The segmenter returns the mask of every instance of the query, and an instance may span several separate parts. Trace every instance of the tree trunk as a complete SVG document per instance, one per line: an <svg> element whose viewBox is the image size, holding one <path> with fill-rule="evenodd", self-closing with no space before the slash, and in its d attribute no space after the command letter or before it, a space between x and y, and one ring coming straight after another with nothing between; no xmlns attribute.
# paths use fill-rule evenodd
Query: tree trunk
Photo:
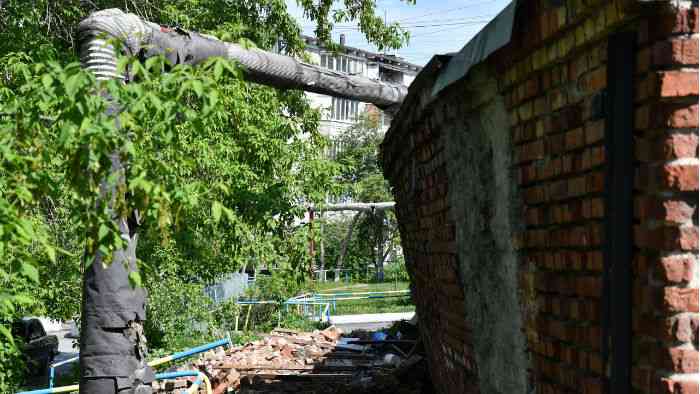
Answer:
<svg viewBox="0 0 700 394"><path fill-rule="evenodd" d="M309 271L310 279L313 280L314 278L315 253L315 243L313 227L314 215L314 211L311 209L308 210L309 216L309 252L310 256Z"/></svg>
<svg viewBox="0 0 700 394"><path fill-rule="evenodd" d="M355 226L361 215L361 212L354 215L352 220L348 228L347 234L343 241L341 246L341 250L336 267L335 281L339 280L341 272L343 265L343 261L346 255L348 246L351 239L353 230Z"/></svg>
<svg viewBox="0 0 700 394"><path fill-rule="evenodd" d="M383 227L384 214L381 210L375 214L376 222L376 243L375 266L376 278L379 282L383 282L384 278L384 268L383 270L384 262L384 255L383 251L384 247L384 234Z"/></svg>
<svg viewBox="0 0 700 394"><path fill-rule="evenodd" d="M325 267L325 257L324 234L324 223L322 219L320 225L320 243L319 248L320 246L319 263L319 281L326 282ZM323 214L321 214L321 219L323 218Z"/></svg>

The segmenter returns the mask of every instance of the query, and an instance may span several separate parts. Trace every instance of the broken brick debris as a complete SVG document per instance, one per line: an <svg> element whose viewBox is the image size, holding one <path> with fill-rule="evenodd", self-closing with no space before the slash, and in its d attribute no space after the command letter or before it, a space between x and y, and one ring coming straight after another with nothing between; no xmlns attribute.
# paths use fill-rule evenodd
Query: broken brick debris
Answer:
<svg viewBox="0 0 700 394"><path fill-rule="evenodd" d="M352 344L360 338L342 338L343 331L336 327L332 326L324 330L311 332L302 332L284 329L276 329L261 339L246 344L204 353L200 358L182 369L194 368L206 373L211 381L214 394L231 393L286 393L291 392L320 393L383 392L386 388L396 392L419 393L425 384L422 373L407 375L405 370L415 370L417 365L422 365L425 371L423 356L412 353L416 346L416 340L406 340L383 343L379 341L365 341L360 344ZM184 386L168 382L155 388L157 393L167 393ZM402 377L391 376L395 372L400 372Z"/></svg>

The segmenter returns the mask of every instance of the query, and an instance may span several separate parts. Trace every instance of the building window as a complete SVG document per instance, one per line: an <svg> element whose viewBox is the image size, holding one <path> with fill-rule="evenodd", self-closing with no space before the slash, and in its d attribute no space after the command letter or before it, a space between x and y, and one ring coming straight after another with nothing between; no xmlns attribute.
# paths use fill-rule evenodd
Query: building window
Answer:
<svg viewBox="0 0 700 394"><path fill-rule="evenodd" d="M362 74L363 70L363 63L356 59L343 55L337 55L335 56L327 54L321 54L321 67L327 68L335 71L354 74Z"/></svg>
<svg viewBox="0 0 700 394"><path fill-rule="evenodd" d="M392 118L392 116L386 112L385 111L381 111L381 122L380 127L383 128L387 128L391 126Z"/></svg>
<svg viewBox="0 0 700 394"><path fill-rule="evenodd" d="M363 62L348 56L342 55L321 54L320 66L325 68L339 72L357 74L362 74L363 70ZM332 103L330 109L330 119L340 121L356 121L358 116L359 103L353 100L337 98L332 98Z"/></svg>
<svg viewBox="0 0 700 394"><path fill-rule="evenodd" d="M333 97L332 102L330 114L330 119L334 120L345 121L356 121L358 114L359 102L347 99Z"/></svg>

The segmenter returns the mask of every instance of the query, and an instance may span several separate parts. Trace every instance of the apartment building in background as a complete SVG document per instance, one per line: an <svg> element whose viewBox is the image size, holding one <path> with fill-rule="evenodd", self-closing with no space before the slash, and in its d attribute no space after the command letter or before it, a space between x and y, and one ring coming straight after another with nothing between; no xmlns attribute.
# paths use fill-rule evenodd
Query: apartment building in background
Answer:
<svg viewBox="0 0 700 394"><path fill-rule="evenodd" d="M398 56L371 52L345 45L345 37L341 33L340 40L340 49L335 52L328 50L315 37L305 36L306 50L311 62L338 72L362 76L387 82L398 83L409 86L417 74L421 70L421 66L410 63ZM320 131L323 135L334 137L355 123L361 114L365 113L376 114L382 131L387 131L391 121L390 115L386 114L371 104L348 99L332 97L321 94L306 92L314 107L321 109L322 115Z"/></svg>

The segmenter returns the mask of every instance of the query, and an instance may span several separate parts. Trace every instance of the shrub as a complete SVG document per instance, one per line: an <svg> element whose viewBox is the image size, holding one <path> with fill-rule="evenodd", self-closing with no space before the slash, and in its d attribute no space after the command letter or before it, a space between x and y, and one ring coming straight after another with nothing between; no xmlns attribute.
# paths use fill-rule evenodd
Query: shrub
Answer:
<svg viewBox="0 0 700 394"><path fill-rule="evenodd" d="M386 265L384 269L385 271L385 279L390 281L403 282L409 282L409 276L403 259L397 261L393 261Z"/></svg>
<svg viewBox="0 0 700 394"><path fill-rule="evenodd" d="M204 343L221 334L217 327L212 311L214 307L212 300L204 294L204 286L200 284L186 283L176 276L167 275L160 280L152 282L149 287L149 301L147 307L147 319L145 330L151 348L163 351L175 351Z"/></svg>

